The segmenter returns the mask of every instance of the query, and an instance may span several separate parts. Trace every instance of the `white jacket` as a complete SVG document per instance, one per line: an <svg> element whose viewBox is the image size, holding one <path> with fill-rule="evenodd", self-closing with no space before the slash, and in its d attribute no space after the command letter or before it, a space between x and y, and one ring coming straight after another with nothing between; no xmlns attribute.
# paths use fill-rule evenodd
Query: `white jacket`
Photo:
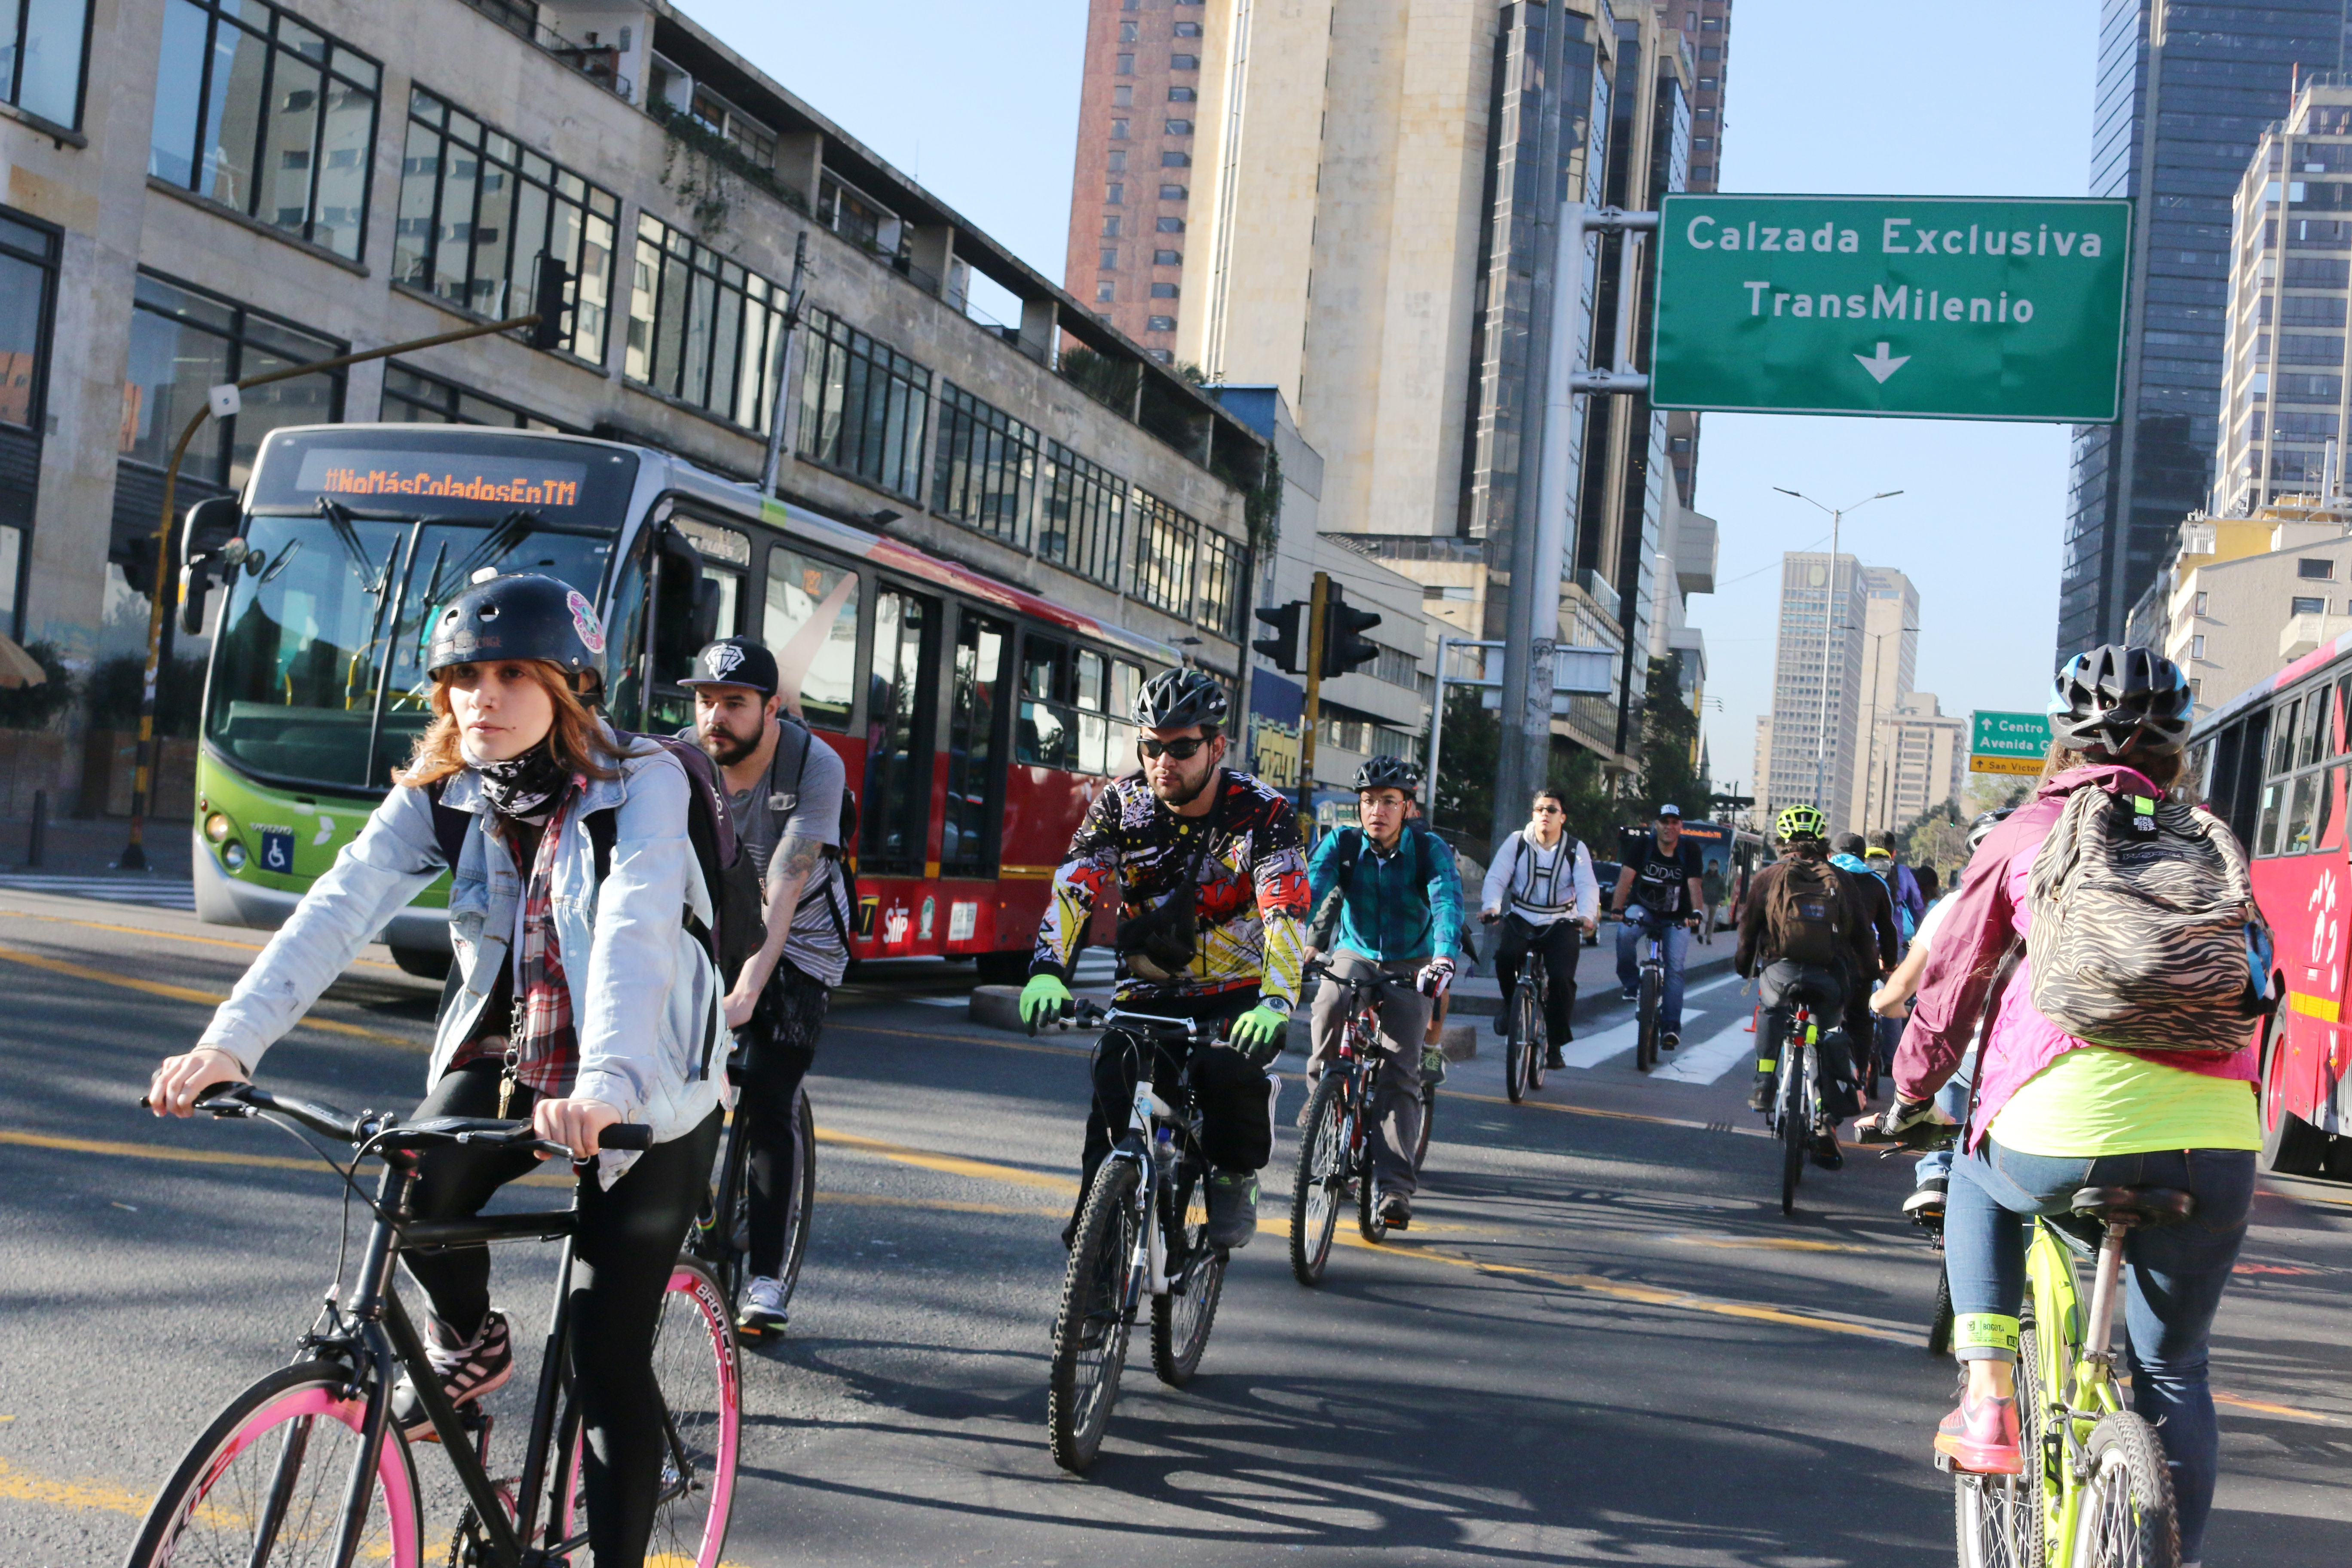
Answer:
<svg viewBox="0 0 2352 1568"><path fill-rule="evenodd" d="M1530 901L1536 869L1536 849L1526 844L1525 830L1516 830L1505 839L1489 868L1482 889L1481 907L1516 914L1531 924L1541 927L1572 917L1582 921L1597 921L1600 893L1589 850L1580 839L1573 841L1570 900L1559 902Z"/></svg>

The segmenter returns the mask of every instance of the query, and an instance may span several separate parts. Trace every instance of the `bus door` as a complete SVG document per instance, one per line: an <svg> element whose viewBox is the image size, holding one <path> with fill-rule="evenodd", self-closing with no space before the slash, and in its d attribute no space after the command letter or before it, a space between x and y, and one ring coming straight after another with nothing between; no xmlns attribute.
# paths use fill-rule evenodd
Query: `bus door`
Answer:
<svg viewBox="0 0 2352 1568"><path fill-rule="evenodd" d="M716 581L705 579L701 554L690 538L667 520L643 529L618 572L606 616L608 710L622 728L653 731L673 731L693 723L691 695L677 682L690 672L694 655L714 637L721 594Z"/></svg>
<svg viewBox="0 0 2352 1568"><path fill-rule="evenodd" d="M2343 763L2333 754L2342 731L2329 683L2307 687L2274 703L2254 845L2257 894L2272 928L2286 992L2281 1025L2265 1074L2286 1109L2315 1121L2338 1072L2344 998L2344 939L2347 868L2342 817Z"/></svg>
<svg viewBox="0 0 2352 1568"><path fill-rule="evenodd" d="M747 593L746 581L751 560L750 536L738 530L680 514L672 522L695 547L699 555L703 578L715 603L710 620L712 639L735 636L750 629L746 621Z"/></svg>
<svg viewBox="0 0 2352 1568"><path fill-rule="evenodd" d="M1011 717L1005 697L1005 678L1013 647L1012 625L966 606L959 609L948 710L947 777L940 858L942 878L997 879L1006 783L1006 741ZM948 889L946 945L950 952L994 951L1002 906L992 888Z"/></svg>
<svg viewBox="0 0 2352 1568"><path fill-rule="evenodd" d="M935 736L941 607L938 601L891 585L877 591L868 677L865 773L861 795L860 876L873 879L880 902L875 931L886 953L936 948L941 935L935 897L921 887L890 889L891 879L919 879L938 873L929 861L934 789L943 783Z"/></svg>

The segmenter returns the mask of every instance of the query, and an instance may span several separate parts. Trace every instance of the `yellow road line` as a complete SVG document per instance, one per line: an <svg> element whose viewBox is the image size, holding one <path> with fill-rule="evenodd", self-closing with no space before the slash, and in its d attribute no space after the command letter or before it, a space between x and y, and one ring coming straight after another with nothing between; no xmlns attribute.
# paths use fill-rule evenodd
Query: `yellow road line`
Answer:
<svg viewBox="0 0 2352 1568"><path fill-rule="evenodd" d="M226 996L193 988L122 975L1 945L0 959L88 982L114 986L173 1000L192 1002L212 1006L226 1000ZM306 1016L295 1026L311 1028L388 1043L412 1050L425 1048L413 1038L346 1023Z"/></svg>
<svg viewBox="0 0 2352 1568"><path fill-rule="evenodd" d="M187 943L226 947L258 953L265 944L150 927L120 924L0 907L0 918L15 918L75 925L99 931L151 937ZM397 965L373 959L359 958L352 963L399 973Z"/></svg>
<svg viewBox="0 0 2352 1568"><path fill-rule="evenodd" d="M1048 1190L1073 1196L1080 1190L1075 1179L910 1148L907 1146L820 1127L814 1131L817 1142L878 1155L899 1163L951 1174Z"/></svg>
<svg viewBox="0 0 2352 1568"><path fill-rule="evenodd" d="M935 1044L943 1043L1046 1053L1067 1057L1090 1055L1091 1047L1061 1046L1024 1038L1007 1039L893 1028L866 1024L846 1022L837 1015L827 1017L825 1028L922 1040Z"/></svg>
<svg viewBox="0 0 2352 1568"><path fill-rule="evenodd" d="M2343 1419L2320 1413L2291 1406L2250 1399L2214 1389L2210 1395L2216 1403L2264 1414L2312 1421L2333 1426L2347 1425Z"/></svg>
<svg viewBox="0 0 2352 1568"><path fill-rule="evenodd" d="M21 1469L0 1458L0 1499L39 1503L54 1507L116 1512L138 1519L146 1515L151 1498L93 1479L71 1481L45 1477Z"/></svg>

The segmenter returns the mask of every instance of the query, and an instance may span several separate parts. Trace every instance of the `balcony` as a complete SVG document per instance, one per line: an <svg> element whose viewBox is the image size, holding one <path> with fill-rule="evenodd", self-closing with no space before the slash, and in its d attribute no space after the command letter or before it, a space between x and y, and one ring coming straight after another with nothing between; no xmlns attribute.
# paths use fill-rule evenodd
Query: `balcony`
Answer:
<svg viewBox="0 0 2352 1568"><path fill-rule="evenodd" d="M2277 652L2281 660L2293 660L2333 642L2347 631L2352 631L2352 616L2305 613L2289 617L2280 635Z"/></svg>

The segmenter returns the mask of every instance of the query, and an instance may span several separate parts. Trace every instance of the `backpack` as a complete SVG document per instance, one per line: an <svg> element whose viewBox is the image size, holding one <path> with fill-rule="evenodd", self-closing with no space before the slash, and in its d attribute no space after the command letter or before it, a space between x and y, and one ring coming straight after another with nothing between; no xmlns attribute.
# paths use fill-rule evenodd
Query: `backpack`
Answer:
<svg viewBox="0 0 2352 1568"><path fill-rule="evenodd" d="M764 940L763 902L758 871L737 840L716 765L698 746L671 737L631 732L614 729L614 746L625 755L637 753L635 743L641 741L662 747L683 764L689 783L688 837L712 906L715 926L706 926L688 908L684 923L711 956L723 989ZM453 872L477 816L442 804L446 777L427 786L436 842ZM595 881L600 885L609 872L616 829L614 812L608 807L582 818L593 852ZM707 1079L716 1028L706 1030L698 1077Z"/></svg>
<svg viewBox="0 0 2352 1568"><path fill-rule="evenodd" d="M1853 917L1838 870L1828 862L1798 856L1779 863L1780 872L1768 890L1764 916L1776 958L1809 966L1830 967L1841 963L1848 948Z"/></svg>
<svg viewBox="0 0 2352 1568"><path fill-rule="evenodd" d="M2245 852L2231 830L2213 816L2172 799L2076 787L2038 852L2029 878L2027 952L2033 1006L2068 1034L2101 1046L2135 1050L2227 1055L2247 1045L2251 1023L2271 1011L2267 929L2252 894Z"/></svg>

